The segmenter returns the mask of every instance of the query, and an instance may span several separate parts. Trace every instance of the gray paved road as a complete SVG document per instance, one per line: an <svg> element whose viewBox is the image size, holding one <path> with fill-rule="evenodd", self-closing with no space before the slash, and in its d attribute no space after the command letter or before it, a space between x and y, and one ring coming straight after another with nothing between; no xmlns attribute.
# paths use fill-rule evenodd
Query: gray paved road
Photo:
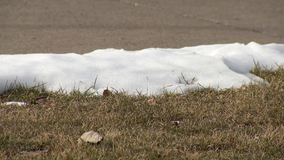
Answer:
<svg viewBox="0 0 284 160"><path fill-rule="evenodd" d="M113 48L122 48L128 50L135 50L152 47L167 48L176 48L206 44L229 43L239 42L246 43L253 41L263 44L268 43L284 43L284 0L278 0L178 0L39 0L0 0L0 54L35 53L68 53L73 52L82 54L90 52L96 49Z"/></svg>

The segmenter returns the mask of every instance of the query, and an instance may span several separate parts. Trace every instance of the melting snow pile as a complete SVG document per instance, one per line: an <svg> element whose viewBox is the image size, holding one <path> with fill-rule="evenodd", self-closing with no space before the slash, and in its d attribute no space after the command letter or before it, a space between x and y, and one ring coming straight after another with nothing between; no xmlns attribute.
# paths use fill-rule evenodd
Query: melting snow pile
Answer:
<svg viewBox="0 0 284 160"><path fill-rule="evenodd" d="M111 90L128 94L135 94L139 93L148 95L155 94L160 94L165 92L174 93L185 93L189 90L198 89L201 87L209 87L217 89L237 88L250 83L255 83L262 82L262 79L249 73L256 63L269 69L273 67L275 70L279 66L283 67L284 61L284 44L270 44L262 45L252 42L246 45L237 43L231 44L206 45L176 49L170 49L152 48L135 51L130 51L111 49L96 50L90 53L82 55L73 53L65 54L35 54L13 55L0 55L0 94L7 90L11 84L18 83L32 87L38 84L43 84L47 90L57 91L61 89L71 93L74 89L83 92L87 90L91 93L101 94L107 88Z"/></svg>

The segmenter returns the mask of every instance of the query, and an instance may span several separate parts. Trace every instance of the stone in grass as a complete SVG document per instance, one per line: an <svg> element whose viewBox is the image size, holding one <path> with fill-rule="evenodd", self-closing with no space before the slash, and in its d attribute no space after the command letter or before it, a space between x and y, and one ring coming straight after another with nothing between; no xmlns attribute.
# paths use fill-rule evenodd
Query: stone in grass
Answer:
<svg viewBox="0 0 284 160"><path fill-rule="evenodd" d="M96 132L92 130L87 132L86 132L78 139L78 143L81 144L83 143L81 142L86 142L94 144L98 144L103 140L103 136L97 132Z"/></svg>

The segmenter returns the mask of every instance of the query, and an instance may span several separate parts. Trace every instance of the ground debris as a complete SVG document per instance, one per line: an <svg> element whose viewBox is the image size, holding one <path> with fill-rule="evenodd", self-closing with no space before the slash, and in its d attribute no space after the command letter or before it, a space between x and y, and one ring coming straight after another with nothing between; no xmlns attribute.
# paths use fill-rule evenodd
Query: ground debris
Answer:
<svg viewBox="0 0 284 160"><path fill-rule="evenodd" d="M29 151L21 151L20 153L24 156L36 156L46 154L50 153L49 152L49 150L45 149L47 150L43 150Z"/></svg>
<svg viewBox="0 0 284 160"><path fill-rule="evenodd" d="M108 97L112 95L111 91L110 91L107 89L106 88L103 92L103 96L106 97Z"/></svg>
<svg viewBox="0 0 284 160"><path fill-rule="evenodd" d="M78 139L78 143L81 144L82 144L83 141L90 143L98 144L103 140L103 136L97 132L96 132L92 130L87 132L86 132Z"/></svg>
<svg viewBox="0 0 284 160"><path fill-rule="evenodd" d="M13 105L24 106L28 104L26 102L12 101L8 101L10 102L5 102L1 104L4 105Z"/></svg>

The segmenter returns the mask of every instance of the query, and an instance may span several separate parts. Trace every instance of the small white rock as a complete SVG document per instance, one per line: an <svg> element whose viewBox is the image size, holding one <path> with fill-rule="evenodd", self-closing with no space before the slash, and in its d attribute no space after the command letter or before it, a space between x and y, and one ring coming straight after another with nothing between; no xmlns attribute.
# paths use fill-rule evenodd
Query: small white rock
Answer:
<svg viewBox="0 0 284 160"><path fill-rule="evenodd" d="M85 132L78 140L78 143L81 144L82 142L83 141L91 143L98 143L102 141L103 140L103 136L97 132L96 132L92 130L92 131Z"/></svg>

